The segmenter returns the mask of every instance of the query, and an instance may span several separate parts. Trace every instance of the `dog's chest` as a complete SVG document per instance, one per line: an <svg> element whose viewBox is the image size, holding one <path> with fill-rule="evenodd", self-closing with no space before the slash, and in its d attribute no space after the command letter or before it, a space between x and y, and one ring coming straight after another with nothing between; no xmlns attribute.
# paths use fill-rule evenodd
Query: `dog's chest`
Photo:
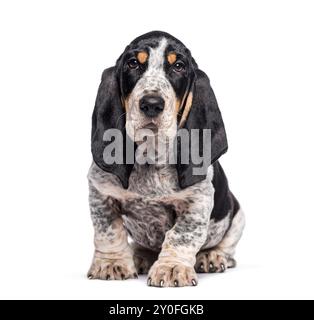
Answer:
<svg viewBox="0 0 314 320"><path fill-rule="evenodd" d="M175 166L166 165L158 167L153 165L140 165L136 164L133 170L129 179L129 189L127 190L137 193L141 195L145 195L149 197L164 196L168 195L180 190L178 183L177 172Z"/></svg>
<svg viewBox="0 0 314 320"><path fill-rule="evenodd" d="M138 198L126 200L122 209L124 222L127 229L134 240L136 242L147 248L158 250L161 246L166 232L173 227L175 220L175 212L172 205L160 200L160 198L167 198L168 195L173 195L175 192L180 190L178 183L177 175L175 167L170 166L158 167L146 165L135 165L133 170L129 179L129 186L128 190L138 195Z"/></svg>

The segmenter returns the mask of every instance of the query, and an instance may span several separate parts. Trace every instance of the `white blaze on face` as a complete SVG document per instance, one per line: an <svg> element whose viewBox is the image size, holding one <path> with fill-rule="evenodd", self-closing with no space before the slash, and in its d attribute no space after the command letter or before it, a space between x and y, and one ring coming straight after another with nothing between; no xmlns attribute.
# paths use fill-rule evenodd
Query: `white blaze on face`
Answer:
<svg viewBox="0 0 314 320"><path fill-rule="evenodd" d="M167 40L163 38L160 42L158 48L151 48L150 51L147 70L142 77L138 82L137 86L143 89L149 93L158 91L159 95L163 93L167 95L167 88L170 84L166 77L164 70L165 56L165 51L167 44Z"/></svg>
<svg viewBox="0 0 314 320"><path fill-rule="evenodd" d="M165 50L167 46L167 39L162 38L157 47L149 49L148 65L147 69L138 81L131 93L128 99L128 107L126 128L130 137L134 136L136 130L143 127L152 121L156 124L160 132L160 134L170 136L174 135L176 131L176 123L174 115L176 100L176 96L172 86L166 76L164 68L165 60ZM155 119L149 119L140 111L139 104L140 99L145 95L149 95L150 94L155 94L161 96L165 102L165 107L162 113Z"/></svg>

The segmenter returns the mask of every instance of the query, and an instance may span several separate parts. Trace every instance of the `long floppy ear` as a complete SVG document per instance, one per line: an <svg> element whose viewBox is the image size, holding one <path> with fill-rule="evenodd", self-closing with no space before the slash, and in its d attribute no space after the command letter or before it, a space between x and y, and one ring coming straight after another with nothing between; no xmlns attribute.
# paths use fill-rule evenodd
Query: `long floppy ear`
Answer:
<svg viewBox="0 0 314 320"><path fill-rule="evenodd" d="M126 164L126 149L127 137L125 127L125 111L122 103L116 71L116 66L105 70L102 75L101 83L99 87L92 119L92 125L91 148L94 161L103 170L114 174L119 178L124 188L128 188L128 180L134 164ZM122 133L123 141L123 163L121 164L116 163L110 164L106 163L104 159L104 150L112 141L104 141L104 132L109 129L117 129Z"/></svg>
<svg viewBox="0 0 314 320"><path fill-rule="evenodd" d="M227 151L228 145L223 120L213 91L210 85L210 82L207 76L203 71L196 69L194 79L190 89L180 121L179 127L189 130L189 135L191 138L191 129L199 129L200 144L199 145L199 153L201 156L205 154L202 143L202 130L207 129L211 130L211 154L210 159L206 159L208 164L207 169L209 165L213 163L223 154ZM180 152L185 146L181 146L178 140L178 148L177 169L180 187L185 188L203 180L206 178L206 174L202 175L195 175L193 169L199 167L199 165L194 165L190 159L189 164L181 164Z"/></svg>

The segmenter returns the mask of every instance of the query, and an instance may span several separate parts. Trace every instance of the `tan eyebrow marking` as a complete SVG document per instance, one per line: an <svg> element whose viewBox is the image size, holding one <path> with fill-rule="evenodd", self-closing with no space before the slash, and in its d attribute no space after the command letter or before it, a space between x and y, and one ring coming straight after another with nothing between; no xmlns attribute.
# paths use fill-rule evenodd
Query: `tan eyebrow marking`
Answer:
<svg viewBox="0 0 314 320"><path fill-rule="evenodd" d="M168 54L167 59L169 63L169 64L173 64L177 59L177 57L176 53L172 52Z"/></svg>
<svg viewBox="0 0 314 320"><path fill-rule="evenodd" d="M142 64L143 64L147 61L148 57L148 56L147 52L143 51L142 51L138 53L137 56L138 61Z"/></svg>

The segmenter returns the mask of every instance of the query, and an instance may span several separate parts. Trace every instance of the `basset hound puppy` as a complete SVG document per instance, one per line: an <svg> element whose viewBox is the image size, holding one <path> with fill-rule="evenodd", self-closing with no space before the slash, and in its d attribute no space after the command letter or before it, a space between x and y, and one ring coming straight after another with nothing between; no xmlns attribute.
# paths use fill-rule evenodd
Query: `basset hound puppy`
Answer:
<svg viewBox="0 0 314 320"><path fill-rule="evenodd" d="M88 279L116 280L134 278L139 274L148 274L147 285L161 287L196 286L198 282L197 273L211 273L222 272L237 265L234 259L235 248L241 236L245 223L244 215L237 200L229 189L227 179L217 159L227 151L227 140L223 120L207 75L199 69L189 50L178 40L165 32L155 31L138 37L128 45L113 67L107 69L103 72L92 118L92 148L93 162L88 174L90 210L95 232L94 242L95 246L94 256L88 275ZM169 161L169 153L174 154L176 162L164 161L133 162L128 159L137 152L148 138L156 144L169 147L165 151L148 159L161 157ZM183 162L180 151L193 149L193 129L202 143L205 139L201 132L210 131L210 140L198 147L199 154L203 156L206 171L195 174L195 169L200 168L200 163L194 163L189 155L188 161ZM121 147L119 151L108 148L113 141L106 136L109 129L120 133L116 147ZM188 134L188 140L176 139L181 129ZM137 133L146 128L152 134L145 139ZM121 161L105 161L110 156L120 155ZM203 150L210 145L210 156ZM176 152L172 152L175 139L177 144Z"/></svg>

